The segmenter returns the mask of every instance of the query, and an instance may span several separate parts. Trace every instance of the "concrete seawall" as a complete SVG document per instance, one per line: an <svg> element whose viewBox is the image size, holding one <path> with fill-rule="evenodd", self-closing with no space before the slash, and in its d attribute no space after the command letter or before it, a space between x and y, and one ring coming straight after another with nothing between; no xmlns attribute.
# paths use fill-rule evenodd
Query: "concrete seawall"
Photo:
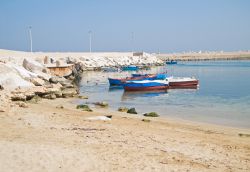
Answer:
<svg viewBox="0 0 250 172"><path fill-rule="evenodd" d="M187 61L195 61L218 60L250 60L250 52L246 51L248 52L235 52L215 53L210 52L206 53L187 53L169 54L158 54L156 55L157 57L158 58L165 61L168 60Z"/></svg>

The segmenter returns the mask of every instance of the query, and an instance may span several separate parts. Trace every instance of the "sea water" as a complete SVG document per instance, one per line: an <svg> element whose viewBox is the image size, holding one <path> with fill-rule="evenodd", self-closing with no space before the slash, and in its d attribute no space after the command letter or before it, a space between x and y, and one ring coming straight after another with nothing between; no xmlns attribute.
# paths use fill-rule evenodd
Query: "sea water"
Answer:
<svg viewBox="0 0 250 172"><path fill-rule="evenodd" d="M125 92L121 87L110 87L108 81L108 77L117 78L129 76L134 72L100 72L92 71L83 73L83 77L80 84L80 88L81 94L90 96L86 103L89 103L99 101L105 101L109 103L111 109L115 110L122 106L129 107L135 107L138 113L141 114L154 111L163 116L195 121L231 126L246 128L250 128L250 61L192 61L188 62L180 62L176 65L167 65L158 67L154 67L150 70L144 71L137 71L140 73L154 73L167 72L169 76L189 77L193 76L200 80L198 89L170 89L165 92Z"/></svg>

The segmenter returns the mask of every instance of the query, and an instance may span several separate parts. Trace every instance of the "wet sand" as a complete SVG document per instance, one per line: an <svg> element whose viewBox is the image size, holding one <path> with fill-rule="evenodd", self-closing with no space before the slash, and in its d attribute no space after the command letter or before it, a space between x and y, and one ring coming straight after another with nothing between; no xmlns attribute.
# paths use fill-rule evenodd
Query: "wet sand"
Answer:
<svg viewBox="0 0 250 172"><path fill-rule="evenodd" d="M93 112L84 112L75 108L76 105L72 104L73 99L66 99L46 100L44 99L37 104L32 104L28 103L28 108L14 106L5 112L0 112L0 171L250 171L250 144L249 129L242 129L198 123L189 122L180 120L161 118L145 118L152 120L149 122L142 122L145 117L119 112L109 111L109 109L95 108ZM113 115L111 121L90 121L85 118L99 115ZM63 109L56 106L63 105Z"/></svg>

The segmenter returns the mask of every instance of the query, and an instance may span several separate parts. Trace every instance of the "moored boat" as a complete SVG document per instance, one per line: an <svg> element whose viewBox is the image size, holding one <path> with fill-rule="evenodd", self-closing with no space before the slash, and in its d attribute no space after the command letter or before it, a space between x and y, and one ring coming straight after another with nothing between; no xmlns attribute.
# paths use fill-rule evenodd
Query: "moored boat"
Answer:
<svg viewBox="0 0 250 172"><path fill-rule="evenodd" d="M197 88L199 83L199 82L196 78L192 77L170 77L166 79L169 81L169 88Z"/></svg>
<svg viewBox="0 0 250 172"><path fill-rule="evenodd" d="M122 67L122 70L127 71L135 71L139 69L139 67L134 65L128 65L130 66L126 66Z"/></svg>
<svg viewBox="0 0 250 172"><path fill-rule="evenodd" d="M173 64L177 64L177 61L172 60L170 61L166 61L166 64L173 65Z"/></svg>
<svg viewBox="0 0 250 172"><path fill-rule="evenodd" d="M148 91L161 90L165 90L169 88L169 82L166 80L144 80L140 81L126 81L126 83L124 85L124 90L127 91Z"/></svg>
<svg viewBox="0 0 250 172"><path fill-rule="evenodd" d="M109 82L109 83L112 87L112 85L117 85L119 86L125 84L126 81L134 81L149 80L163 80L167 77L166 74L147 74L143 75L140 74L136 75L132 75L132 77L123 78L119 79L113 78L108 78Z"/></svg>
<svg viewBox="0 0 250 172"><path fill-rule="evenodd" d="M131 77L122 78L120 79L112 78L108 78L110 86L111 85L112 87L112 85L121 86L124 84L125 84L126 81L143 80L146 80L155 79L155 76L157 75L148 76L149 75L145 76Z"/></svg>

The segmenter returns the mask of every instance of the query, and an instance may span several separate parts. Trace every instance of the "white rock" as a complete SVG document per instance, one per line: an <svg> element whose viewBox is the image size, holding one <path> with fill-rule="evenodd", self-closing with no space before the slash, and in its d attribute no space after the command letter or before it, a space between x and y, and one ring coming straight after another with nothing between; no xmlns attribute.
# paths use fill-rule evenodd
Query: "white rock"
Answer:
<svg viewBox="0 0 250 172"><path fill-rule="evenodd" d="M85 119L90 120L96 120L109 121L112 119L105 116L96 116L94 117L89 117Z"/></svg>
<svg viewBox="0 0 250 172"><path fill-rule="evenodd" d="M32 78L31 81L35 86L41 86L45 84L45 81L39 78Z"/></svg>

